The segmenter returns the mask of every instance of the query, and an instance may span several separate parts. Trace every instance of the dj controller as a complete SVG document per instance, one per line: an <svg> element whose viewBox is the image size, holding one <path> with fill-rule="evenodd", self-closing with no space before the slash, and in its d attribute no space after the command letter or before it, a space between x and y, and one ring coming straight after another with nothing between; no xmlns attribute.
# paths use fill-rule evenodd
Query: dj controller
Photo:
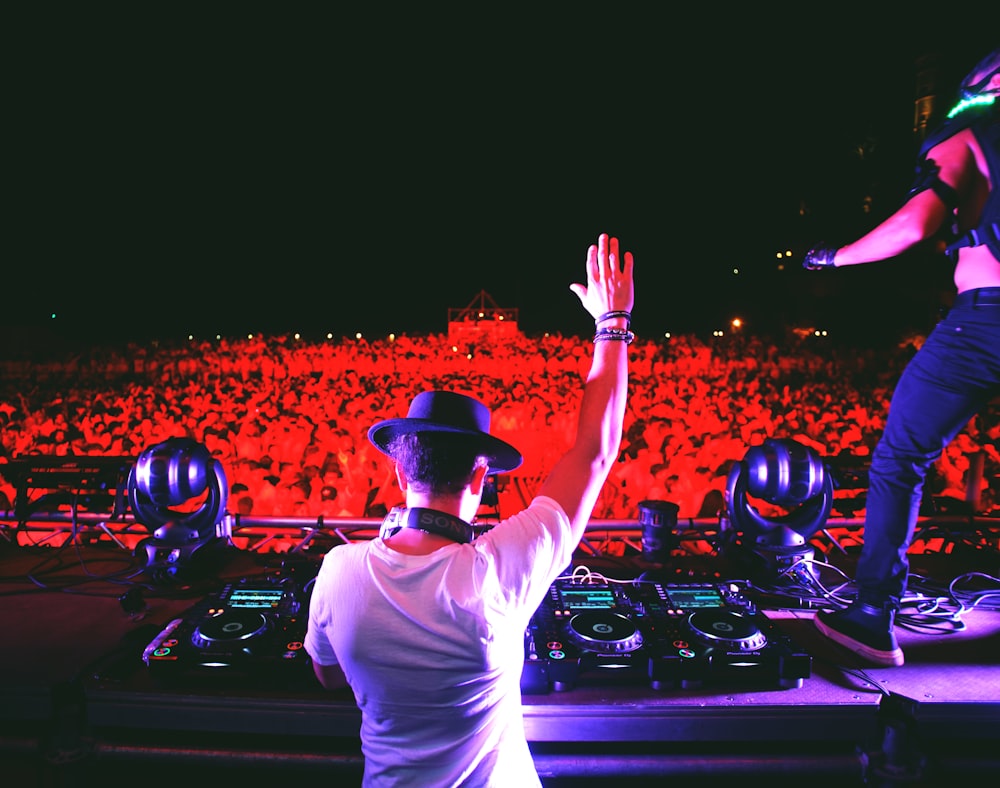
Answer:
<svg viewBox="0 0 1000 788"><path fill-rule="evenodd" d="M142 658L154 678L171 680L210 677L214 679L252 678L255 684L261 682L282 684L311 675L311 660L303 647L308 613L308 586L287 575L266 575L262 577L240 579L226 584L191 608L183 615L170 621L144 649Z"/></svg>
<svg viewBox="0 0 1000 788"><path fill-rule="evenodd" d="M569 691L581 684L600 684L606 681L644 683L654 689L698 687L705 683L739 682L774 685L783 688L800 687L811 671L811 657L796 646L732 584L718 582L696 583L666 583L644 580L609 580L599 575L571 575L554 581L525 631L521 689L527 694ZM196 680L200 677L251 679L255 686L313 682L310 658L303 647L307 623L309 594L318 565L298 574L279 573L230 581L166 625L144 649L142 657L152 677L168 680Z"/></svg>
<svg viewBox="0 0 1000 788"><path fill-rule="evenodd" d="M525 662L521 680L521 690L529 695L571 690L583 682L593 685L612 679L645 682L654 689L695 688L707 683L741 682L797 689L811 673L811 657L797 647L731 583L662 583L644 580L612 581L601 578L570 576L557 579L533 617L525 636Z"/></svg>

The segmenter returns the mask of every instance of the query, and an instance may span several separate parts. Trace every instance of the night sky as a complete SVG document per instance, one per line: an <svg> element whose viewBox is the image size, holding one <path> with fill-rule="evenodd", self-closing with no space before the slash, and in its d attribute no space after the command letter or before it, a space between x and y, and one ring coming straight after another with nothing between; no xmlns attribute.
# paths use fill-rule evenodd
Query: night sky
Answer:
<svg viewBox="0 0 1000 788"><path fill-rule="evenodd" d="M650 3L651 12L515 11L506 5L468 5L453 13L389 9L310 16L284 8L256 18L239 5L228 15L106 17L50 18L23 27L10 122L16 131L2 327L46 325L79 337L98 330L115 336L258 331L408 332L445 331L448 309L466 306L485 290L501 307L516 308L525 331L587 332L591 325L567 285L581 277L586 248L602 230L617 234L637 258L637 332L703 330L738 312L759 325L886 322L873 311L888 289L902 319L922 322L951 277L945 261L920 257L859 270L803 273L800 254L815 240L845 241L896 207L911 183L915 146L912 130L916 55L939 50L948 75L942 100L950 106L958 79L994 45L995 24L909 18L839 11L825 19L756 11L737 17L715 6L683 13ZM777 273L775 254L792 249L790 269ZM868 215L860 209L865 193L876 198Z"/></svg>

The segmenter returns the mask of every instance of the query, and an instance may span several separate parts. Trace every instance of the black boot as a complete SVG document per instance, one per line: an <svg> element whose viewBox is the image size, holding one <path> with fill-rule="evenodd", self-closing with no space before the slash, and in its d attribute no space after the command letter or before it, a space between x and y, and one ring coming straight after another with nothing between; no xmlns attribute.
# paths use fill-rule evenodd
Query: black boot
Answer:
<svg viewBox="0 0 1000 788"><path fill-rule="evenodd" d="M905 659L893 631L894 627L895 607L888 603L878 606L860 601L856 601L843 610L818 612L815 617L815 625L822 634L870 662L883 666L902 666Z"/></svg>

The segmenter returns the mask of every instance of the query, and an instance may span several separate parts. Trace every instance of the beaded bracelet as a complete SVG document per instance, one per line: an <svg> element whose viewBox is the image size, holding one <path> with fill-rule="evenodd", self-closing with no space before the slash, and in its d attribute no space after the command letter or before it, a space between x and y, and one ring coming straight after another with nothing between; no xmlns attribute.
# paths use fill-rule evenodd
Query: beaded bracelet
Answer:
<svg viewBox="0 0 1000 788"><path fill-rule="evenodd" d="M610 328L598 329L593 338L594 343L601 341L608 340L624 341L628 344L631 344L635 338L634 334L630 329Z"/></svg>
<svg viewBox="0 0 1000 788"><path fill-rule="evenodd" d="M629 311L621 310L614 310L601 314L595 321L595 326L606 320L614 318L625 318L626 322L630 325L631 315Z"/></svg>

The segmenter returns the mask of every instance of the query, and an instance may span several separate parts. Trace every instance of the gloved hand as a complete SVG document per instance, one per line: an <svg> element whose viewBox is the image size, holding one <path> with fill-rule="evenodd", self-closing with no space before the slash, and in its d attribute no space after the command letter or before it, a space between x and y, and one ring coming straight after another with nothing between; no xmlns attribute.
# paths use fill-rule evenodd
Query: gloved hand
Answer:
<svg viewBox="0 0 1000 788"><path fill-rule="evenodd" d="M803 260L803 267L808 270L818 270L835 267L834 262L834 257L838 248L823 245L817 245L808 251Z"/></svg>

